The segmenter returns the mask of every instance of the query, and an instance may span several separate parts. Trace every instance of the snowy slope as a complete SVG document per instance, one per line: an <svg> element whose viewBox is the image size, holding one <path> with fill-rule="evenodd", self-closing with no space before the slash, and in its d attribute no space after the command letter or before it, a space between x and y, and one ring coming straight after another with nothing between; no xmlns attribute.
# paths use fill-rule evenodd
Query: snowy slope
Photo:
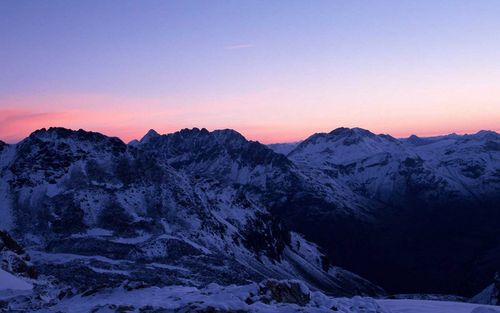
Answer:
<svg viewBox="0 0 500 313"><path fill-rule="evenodd" d="M277 282L280 289L270 289L266 287L266 283L224 287L216 284L212 284L203 289L181 286L173 286L161 288L147 288L130 291L119 290L119 289L95 294L89 297L74 297L63 301L52 307L37 312L72 312L76 313L99 312L114 312L120 307L135 312L246 312L262 313L273 312L280 313L297 312L335 312L354 313L371 312L386 313L373 299L357 297L353 299L337 298L330 298L319 292L312 292L298 282L292 281Z"/></svg>
<svg viewBox="0 0 500 313"><path fill-rule="evenodd" d="M349 203L353 211L359 212L348 218L332 217L327 206L310 207L317 199L304 201L304 207L282 215L290 225L324 248L328 255L337 257L339 264L363 275L396 292L417 293L423 290L430 293L455 293L468 296L475 294L489 282L500 261L500 234L498 230L500 219L500 135L490 131L483 131L469 135L451 135L426 138L412 136L406 139L397 139L387 135L378 135L360 128L340 128L328 133L313 134L286 155L303 174L325 186L332 185L336 195L334 202L338 204ZM366 222L357 220L360 214L367 216Z"/></svg>
<svg viewBox="0 0 500 313"><path fill-rule="evenodd" d="M234 130L210 131L194 129L163 136L151 131L139 142L127 145L118 139L91 132L53 128L36 131L18 144L10 147L12 156L5 159L1 180L9 200L1 211L11 213L11 223L4 226L26 247L40 276L56 278L58 291L69 287L76 294L92 293L98 290L140 285L158 287L181 285L202 288L214 282L224 285L257 282L268 278L283 279L302 279L309 287L339 296L384 294L383 290L358 276L332 266L317 247L298 235L290 232L270 211L269 199L290 197L299 186L307 186L304 177L287 158L258 143L248 141ZM316 189L310 188L309 193L316 193Z"/></svg>
<svg viewBox="0 0 500 313"><path fill-rule="evenodd" d="M443 221L443 216L412 220L411 210L433 202L433 212L445 212L440 205L451 199L464 203L483 204L498 195L499 159L498 134L483 131L475 135L398 139L360 129L339 129L327 134L316 134L297 145L285 156L257 142L248 141L234 130L185 129L172 134L161 135L152 130L140 140L125 144L118 139L91 132L52 128L37 131L18 144L0 146L0 227L7 230L24 245L41 279L51 284L37 284L36 292L48 293L54 306L62 298L66 304L75 305L88 295L99 294L99 301L109 301L102 293L121 299L120 292L146 289L150 292L178 292L168 286L183 286L209 302L204 294L211 283L240 286L270 278L284 280L299 279L312 289L331 296L384 295L383 289L359 276L336 266L375 270L374 279L390 277L375 266L394 267L400 282L409 269L435 270L420 273L419 278L438 272L444 276L455 268L448 265L448 258L459 259L452 251L461 251L459 257L475 257L464 261L481 267L476 283L483 284L499 254L488 245L497 238L496 216L473 212L480 217L477 221L464 214L463 220L476 222L454 228L435 231L426 221ZM444 260L439 266L429 263L425 253L412 254L413 236L420 238L423 228L433 236L417 248L424 252L427 245L442 244L430 252L438 255L432 260ZM457 208L457 216L462 217L461 207L447 206L447 210ZM475 237L453 237L470 231ZM402 260L414 261L405 268ZM261 306L246 304L245 310ZM450 243L448 235L459 240ZM277 309L264 306L261 311ZM94 301L94 307L106 304ZM411 284L420 283L412 276ZM400 221L412 221L408 226ZM287 305L283 309L296 310ZM452 284L441 279L442 284Z"/></svg>
<svg viewBox="0 0 500 313"><path fill-rule="evenodd" d="M31 284L25 280L15 276L1 269L0 270L0 290L30 290L33 288L32 284Z"/></svg>
<svg viewBox="0 0 500 313"><path fill-rule="evenodd" d="M440 200L447 200L451 198L474 199L490 196L500 191L500 134L483 131L473 135L454 135L426 138L411 137L402 141L386 135L376 135L366 130L355 128L351 129L339 128L327 134L315 134L304 141L288 154L289 158L302 168L309 171L320 170L336 180L342 181L361 194L386 202L399 203L410 193L418 192L418 196Z"/></svg>
<svg viewBox="0 0 500 313"><path fill-rule="evenodd" d="M395 313L495 313L500 312L500 308L496 306L479 305L475 304L456 302L438 301L416 300L377 300L381 307L388 312Z"/></svg>
<svg viewBox="0 0 500 313"><path fill-rule="evenodd" d="M289 155L287 154L292 151L296 146L300 144L300 142L293 142L289 143L278 143L266 145L275 152L278 153L285 155Z"/></svg>

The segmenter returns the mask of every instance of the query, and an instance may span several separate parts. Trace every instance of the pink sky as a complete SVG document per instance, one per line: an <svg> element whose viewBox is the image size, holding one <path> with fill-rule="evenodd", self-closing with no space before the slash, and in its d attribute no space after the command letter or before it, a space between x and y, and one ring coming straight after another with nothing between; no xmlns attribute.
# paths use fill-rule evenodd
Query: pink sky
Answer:
<svg viewBox="0 0 500 313"><path fill-rule="evenodd" d="M169 96L154 98L139 98L92 94L68 94L0 97L0 139L12 143L17 142L39 128L55 126L96 131L112 136L116 136L127 142L133 139L139 139L151 128L161 133L170 133L183 128L204 127L210 130L228 128L236 129L249 139L266 143L299 141L316 132L327 132L338 127L362 127L377 133L387 133L397 137L405 137L413 134L428 136L452 133L473 133L483 129L500 131L500 105L490 99L499 92L488 93L474 100L469 95L458 92L446 96L429 90L412 95L403 90L396 93L378 92L357 92L344 90L341 96L332 89L328 92L317 90L302 91L277 89L268 89L242 95L200 99L184 96ZM402 108L400 102L404 97L408 98ZM469 103L481 103L476 106Z"/></svg>

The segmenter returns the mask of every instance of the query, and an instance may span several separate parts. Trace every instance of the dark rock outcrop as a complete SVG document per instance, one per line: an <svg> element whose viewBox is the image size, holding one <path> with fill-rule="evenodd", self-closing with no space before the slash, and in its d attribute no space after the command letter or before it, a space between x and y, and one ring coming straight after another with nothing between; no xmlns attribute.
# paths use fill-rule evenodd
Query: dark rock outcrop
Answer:
<svg viewBox="0 0 500 313"><path fill-rule="evenodd" d="M0 231L0 262L1 269L14 274L24 276L30 278L36 278L38 274L34 266L30 263L30 259L29 255L25 252L24 248L20 245L6 232Z"/></svg>

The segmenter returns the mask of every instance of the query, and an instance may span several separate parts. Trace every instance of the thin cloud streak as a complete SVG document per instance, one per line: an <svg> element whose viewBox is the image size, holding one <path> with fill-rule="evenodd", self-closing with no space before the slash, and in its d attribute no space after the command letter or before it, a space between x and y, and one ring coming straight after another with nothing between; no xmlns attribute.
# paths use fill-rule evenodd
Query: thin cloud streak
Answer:
<svg viewBox="0 0 500 313"><path fill-rule="evenodd" d="M24 109L0 109L0 129L1 139L11 143L16 142L28 135L31 132L37 129L54 125L59 125L64 126L64 121L73 121L78 118L82 118L84 116L77 114L73 114L70 112L35 112Z"/></svg>
<svg viewBox="0 0 500 313"><path fill-rule="evenodd" d="M224 47L225 50L236 50L252 48L255 46L251 44L239 44L237 45L229 45Z"/></svg>

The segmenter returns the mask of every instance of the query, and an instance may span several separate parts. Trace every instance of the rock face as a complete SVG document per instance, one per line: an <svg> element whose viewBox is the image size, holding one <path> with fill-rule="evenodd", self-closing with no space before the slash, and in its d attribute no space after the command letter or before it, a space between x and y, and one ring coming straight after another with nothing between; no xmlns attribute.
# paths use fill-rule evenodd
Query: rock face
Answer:
<svg viewBox="0 0 500 313"><path fill-rule="evenodd" d="M253 303L259 301L265 303L269 303L273 302L280 303L287 303L296 304L300 306L306 306L311 300L310 291L304 284L299 281L288 281L266 280L259 284L258 295L252 297L247 299L246 303Z"/></svg>
<svg viewBox="0 0 500 313"><path fill-rule="evenodd" d="M301 279L312 288L340 296L358 294L371 295L384 294L382 289L351 273L333 267L318 247L285 227L270 209L270 203L292 203L299 189L305 197L320 199L329 187L310 185L308 181L287 158L256 142L250 142L233 130L209 132L203 129L184 130L170 135L160 135L151 131L141 141L126 145L118 139L90 132L51 128L37 131L16 145L10 145L0 153L0 196L1 201L0 214L7 222L5 228L27 248L40 275L53 278L76 294L91 295L105 289L179 285L202 287L214 282L221 284L239 284L266 279ZM323 201L333 207L333 196Z"/></svg>
<svg viewBox="0 0 500 313"><path fill-rule="evenodd" d="M0 231L0 263L1 269L7 272L12 273L19 276L23 276L29 278L37 278L37 272L34 266L30 262L30 257L20 245L7 233L3 231Z"/></svg>

